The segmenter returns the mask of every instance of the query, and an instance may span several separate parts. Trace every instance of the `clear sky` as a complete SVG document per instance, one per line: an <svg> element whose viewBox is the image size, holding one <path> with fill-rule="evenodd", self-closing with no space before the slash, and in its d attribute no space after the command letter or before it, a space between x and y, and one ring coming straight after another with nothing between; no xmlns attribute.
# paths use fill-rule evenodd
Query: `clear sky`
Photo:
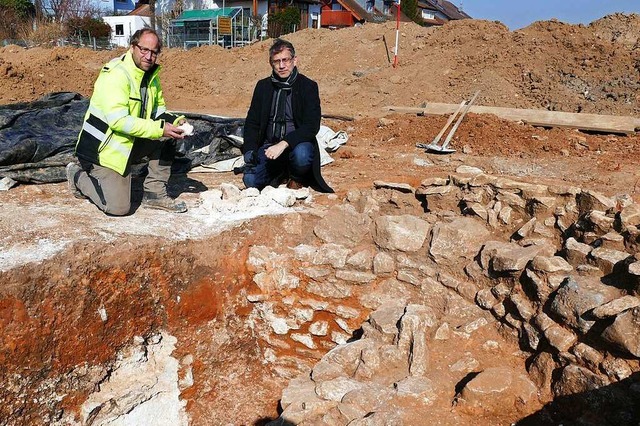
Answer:
<svg viewBox="0 0 640 426"><path fill-rule="evenodd" d="M582 23L587 24L606 15L618 12L640 14L640 0L497 0L449 0L472 17L477 19L496 20L505 24L512 30L523 28L536 21L553 19L572 24Z"/></svg>

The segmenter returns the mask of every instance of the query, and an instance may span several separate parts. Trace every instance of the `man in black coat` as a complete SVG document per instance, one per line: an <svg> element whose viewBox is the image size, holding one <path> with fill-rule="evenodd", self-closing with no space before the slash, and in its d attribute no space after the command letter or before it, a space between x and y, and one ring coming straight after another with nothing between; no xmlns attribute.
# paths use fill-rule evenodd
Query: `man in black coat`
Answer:
<svg viewBox="0 0 640 426"><path fill-rule="evenodd" d="M287 181L287 188L298 189L304 186L311 186L322 192L333 192L321 176L320 167L320 154L316 136L320 128L321 112L319 92L317 83L298 72L295 50L291 43L282 39L276 39L269 51L269 59L272 69L271 76L261 80L256 85L245 122L243 134L244 139L243 150L245 164L243 180L246 186L262 189L268 185L276 186Z"/></svg>

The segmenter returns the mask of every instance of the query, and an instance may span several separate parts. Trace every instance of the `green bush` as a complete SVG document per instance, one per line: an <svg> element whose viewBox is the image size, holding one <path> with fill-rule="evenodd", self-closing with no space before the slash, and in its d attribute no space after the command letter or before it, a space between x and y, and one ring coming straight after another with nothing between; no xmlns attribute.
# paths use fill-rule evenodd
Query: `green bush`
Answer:
<svg viewBox="0 0 640 426"><path fill-rule="evenodd" d="M296 7L291 6L269 15L269 36L274 37L278 37L281 35L293 32L297 28L299 28L300 22L300 10Z"/></svg>
<svg viewBox="0 0 640 426"><path fill-rule="evenodd" d="M402 0L401 5L401 11L408 17L417 23L421 23L421 19L419 19L420 14L419 13L417 5L417 0Z"/></svg>
<svg viewBox="0 0 640 426"><path fill-rule="evenodd" d="M27 19L35 16L35 8L33 4L28 0L0 0L0 10L6 10L13 11L16 17L20 20L27 20Z"/></svg>
<svg viewBox="0 0 640 426"><path fill-rule="evenodd" d="M98 38L109 37L111 32L111 27L100 19L89 17L75 17L67 20L66 25L67 34L70 36L89 36Z"/></svg>
<svg viewBox="0 0 640 426"><path fill-rule="evenodd" d="M300 23L300 10L296 7L288 7L275 13L270 16L274 23L279 24L283 26L291 26L296 25L297 27Z"/></svg>
<svg viewBox="0 0 640 426"><path fill-rule="evenodd" d="M18 38L20 34L30 27L32 17L35 16L35 8L29 0L0 0L0 40L7 39L14 39Z"/></svg>

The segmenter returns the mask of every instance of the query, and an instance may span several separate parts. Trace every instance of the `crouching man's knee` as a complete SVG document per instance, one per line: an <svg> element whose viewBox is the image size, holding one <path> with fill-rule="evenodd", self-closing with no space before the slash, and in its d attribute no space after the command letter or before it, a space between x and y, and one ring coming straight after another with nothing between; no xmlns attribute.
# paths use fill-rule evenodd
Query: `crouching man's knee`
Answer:
<svg viewBox="0 0 640 426"><path fill-rule="evenodd" d="M103 211L107 214L115 216L123 216L128 215L131 209L131 205L130 202L127 203L122 202L118 203L110 203L104 206Z"/></svg>
<svg viewBox="0 0 640 426"><path fill-rule="evenodd" d="M246 174L246 172L243 176L243 182L246 188L256 188L258 187L256 178L255 174Z"/></svg>

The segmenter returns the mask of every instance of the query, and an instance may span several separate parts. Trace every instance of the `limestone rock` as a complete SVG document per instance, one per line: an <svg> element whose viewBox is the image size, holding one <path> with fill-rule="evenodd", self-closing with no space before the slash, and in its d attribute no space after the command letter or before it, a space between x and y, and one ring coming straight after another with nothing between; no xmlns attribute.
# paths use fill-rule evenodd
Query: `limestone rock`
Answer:
<svg viewBox="0 0 640 426"><path fill-rule="evenodd" d="M613 216L607 216L605 212L596 210L589 211L584 217L592 226L593 230L599 235L605 234L609 232L613 229L614 224L614 220L615 220Z"/></svg>
<svg viewBox="0 0 640 426"><path fill-rule="evenodd" d="M316 265L330 265L336 268L341 268L345 266L347 257L350 251L349 249L339 244L328 243L320 246L313 255L312 263Z"/></svg>
<svg viewBox="0 0 640 426"><path fill-rule="evenodd" d="M589 369L596 372L598 368L603 359L603 355L598 351L592 347L587 345L583 343L578 343L573 347L571 351L582 364L586 365Z"/></svg>
<svg viewBox="0 0 640 426"><path fill-rule="evenodd" d="M477 216L485 221L489 220L488 219L488 213L486 208L481 204L477 202L472 202L466 204L464 211L465 214Z"/></svg>
<svg viewBox="0 0 640 426"><path fill-rule="evenodd" d="M427 373L429 361L429 352L427 344L427 332L435 323L435 316L433 312L429 307L420 305L408 305L400 321L400 329L398 341L398 348L406 354L409 361L409 371L412 376L423 376Z"/></svg>
<svg viewBox="0 0 640 426"><path fill-rule="evenodd" d="M571 272L573 268L564 258L557 256L549 257L541 256L537 256L532 259L531 265L531 269L538 272L548 273L563 272Z"/></svg>
<svg viewBox="0 0 640 426"><path fill-rule="evenodd" d="M455 372L461 372L468 373L477 369L479 365L478 360L468 355L468 352L465 356L454 363L449 367L450 371Z"/></svg>
<svg viewBox="0 0 640 426"><path fill-rule="evenodd" d="M364 418L367 414L378 411L387 405L393 396L394 392L392 387L388 386L384 386L373 383L367 386L351 390L344 395L338 407L341 412L351 421L357 419Z"/></svg>
<svg viewBox="0 0 640 426"><path fill-rule="evenodd" d="M522 271L533 257L548 254L554 250L549 246L530 245L525 248L513 243L509 244L503 244L491 247L487 242L481 254L481 259L485 259L486 263L493 271L501 273L509 273L514 274Z"/></svg>
<svg viewBox="0 0 640 426"><path fill-rule="evenodd" d="M519 238L526 238L530 236L532 234L536 224L537 224L537 218L533 217L526 223L516 231L516 235L517 234Z"/></svg>
<svg viewBox="0 0 640 426"><path fill-rule="evenodd" d="M605 377L600 376L583 367L573 365L569 365L562 369L560 376L557 381L552 385L553 392L556 397L578 394L601 388L609 384L609 380Z"/></svg>
<svg viewBox="0 0 640 426"><path fill-rule="evenodd" d="M619 213L619 218L623 229L629 226L636 226L640 225L640 205L636 204L630 204L622 209Z"/></svg>
<svg viewBox="0 0 640 426"><path fill-rule="evenodd" d="M568 262L574 265L585 263L588 256L592 249L592 247L586 244L578 242L572 236L565 241L564 248L564 255Z"/></svg>
<svg viewBox="0 0 640 426"><path fill-rule="evenodd" d="M364 271L370 271L372 267L373 262L374 254L372 250L361 250L348 258L346 262L348 266L349 265L359 270Z"/></svg>
<svg viewBox="0 0 640 426"><path fill-rule="evenodd" d="M375 188L385 188L395 190L406 193L412 193L416 191L411 185L404 183L387 182L383 181L375 180L373 184Z"/></svg>
<svg viewBox="0 0 640 426"><path fill-rule="evenodd" d="M425 240L430 229L429 223L417 217L409 215L404 215L400 216L380 216L375 221L375 227L373 235L374 240L377 245L382 248L392 250L398 250L406 252L415 252L421 248Z"/></svg>
<svg viewBox="0 0 640 426"><path fill-rule="evenodd" d="M442 186L430 186L426 187L422 186L416 190L416 195L430 196L435 195L446 195L453 191L456 187L452 185L446 185Z"/></svg>
<svg viewBox="0 0 640 426"><path fill-rule="evenodd" d="M524 272L521 279L523 287L529 294L535 294L534 300L543 302L547 300L548 297L554 289L549 285L548 280L542 278L528 268Z"/></svg>
<svg viewBox="0 0 640 426"><path fill-rule="evenodd" d="M476 167L465 165L461 165L456 168L456 173L478 175L483 173L482 169Z"/></svg>
<svg viewBox="0 0 640 426"><path fill-rule="evenodd" d="M405 312L405 305L400 303L391 302L383 305L370 314L369 322L373 330L378 332L377 336L364 335L367 337L373 337L387 343L391 343L395 341L398 334L398 324Z"/></svg>
<svg viewBox="0 0 640 426"><path fill-rule="evenodd" d="M359 296L359 302L365 307L371 309L376 309L386 302L397 302L406 304L410 300L415 297L414 292L407 288L408 286L394 278L388 278L377 283L375 290L366 292Z"/></svg>
<svg viewBox="0 0 640 426"><path fill-rule="evenodd" d="M590 253L590 257L593 261L601 270L606 275L612 273L616 267L632 256L629 253L622 251L608 249L600 247L592 250Z"/></svg>
<svg viewBox="0 0 640 426"><path fill-rule="evenodd" d="M433 404L437 397L436 389L431 380L424 377L420 377L412 376L413 377L408 377L396 383L396 398L400 403L405 402L411 405L415 405L415 404L428 406Z"/></svg>
<svg viewBox="0 0 640 426"><path fill-rule="evenodd" d="M564 328L559 325L554 325L544 330L544 335L547 340L551 346L560 352L565 352L569 350L577 341L577 336L572 332Z"/></svg>
<svg viewBox="0 0 640 426"><path fill-rule="evenodd" d="M563 283L557 291L549 307L550 312L581 333L587 333L593 325L595 321L585 314L592 309L620 297L620 290L615 288L601 283L599 279L595 279L588 277L580 277L578 282L574 278L570 277L563 282Z"/></svg>
<svg viewBox="0 0 640 426"><path fill-rule="evenodd" d="M155 419L153 423L162 426L187 426L188 420L183 401L179 399L178 376L179 361L171 356L177 342L177 338L163 332L146 341L141 339L132 346L121 353L114 365L111 373L100 385L98 391L90 395L81 407L82 424L143 424L151 418Z"/></svg>
<svg viewBox="0 0 640 426"><path fill-rule="evenodd" d="M407 354L400 350L396 344L385 344L378 346L370 345L362 350L360 357L360 362L354 376L356 380L371 382L384 385L391 385L395 382L408 376L408 359Z"/></svg>
<svg viewBox="0 0 640 426"><path fill-rule="evenodd" d="M369 232L371 221L368 215L359 213L356 210L352 205L338 205L331 208L322 219L318 222L314 228L315 235L326 243L340 244L349 247L353 247L363 240Z"/></svg>
<svg viewBox="0 0 640 426"><path fill-rule="evenodd" d="M475 300L477 305L485 309L491 309L497 302L498 304L498 299L494 296L490 289L482 289L477 292Z"/></svg>
<svg viewBox="0 0 640 426"><path fill-rule="evenodd" d="M317 383L323 381L331 380L340 377L352 377L356 370L360 361L360 355L363 350L371 345L375 345L374 341L370 339L363 339L337 346L323 356L321 360L315 365L311 374L313 381Z"/></svg>
<svg viewBox="0 0 640 426"><path fill-rule="evenodd" d="M342 280L358 284L365 284L371 282L377 278L375 274L367 272L347 270L340 270L336 272L336 278Z"/></svg>
<svg viewBox="0 0 640 426"><path fill-rule="evenodd" d="M322 381L316 385L315 391L318 396L326 400L341 402L344 395L351 391L367 386L358 381L347 377L338 377L333 379Z"/></svg>
<svg viewBox="0 0 640 426"><path fill-rule="evenodd" d="M449 180L445 178L437 177L432 177L424 179L421 183L421 186L427 187L432 186L443 186L449 184Z"/></svg>
<svg viewBox="0 0 640 426"><path fill-rule="evenodd" d="M551 354L547 352L539 352L533 359L528 368L529 377L538 388L542 398L547 399L551 397L551 386L553 378L553 373L556 367L556 365Z"/></svg>
<svg viewBox="0 0 640 426"><path fill-rule="evenodd" d="M640 306L633 309L628 310L618 315L612 324L603 331L601 337L607 342L612 344L617 348L634 356L640 359Z"/></svg>
<svg viewBox="0 0 640 426"><path fill-rule="evenodd" d="M534 308L526 297L518 293L514 293L509 298L515 307L517 311L520 318L526 321L531 319L535 312Z"/></svg>
<svg viewBox="0 0 640 426"><path fill-rule="evenodd" d="M466 385L461 391L458 406L466 412L484 415L497 415L509 409L516 409L533 401L537 398L537 390L534 384L525 376L503 367L495 367L484 370L470 381Z"/></svg>
<svg viewBox="0 0 640 426"><path fill-rule="evenodd" d="M265 246L250 246L247 261L247 265L250 272L263 272L267 266L273 265L281 256L274 252L269 248Z"/></svg>
<svg viewBox="0 0 640 426"><path fill-rule="evenodd" d="M606 211L615 208L615 201L598 192L589 190L583 190L578 194L576 196L576 201L580 216L594 210Z"/></svg>
<svg viewBox="0 0 640 426"><path fill-rule="evenodd" d="M633 371L629 365L624 359L620 358L608 358L601 363L601 367L604 373L613 381L619 381L625 379L629 377L633 374Z"/></svg>
<svg viewBox="0 0 640 426"><path fill-rule="evenodd" d="M533 326L527 322L523 322L521 326L521 336L527 344L533 351L537 350L541 339L541 335L539 331Z"/></svg>
<svg viewBox="0 0 640 426"><path fill-rule="evenodd" d="M264 293L269 293L273 291L278 291L295 289L299 286L300 280L298 277L292 274L285 268L281 267L278 267L267 272L261 272L253 276L253 280Z"/></svg>
<svg viewBox="0 0 640 426"><path fill-rule="evenodd" d="M395 267L395 263L393 257L385 252L378 252L375 256L373 260L373 270L376 275L389 275L394 271Z"/></svg>
<svg viewBox="0 0 640 426"><path fill-rule="evenodd" d="M608 249L620 251L625 251L625 240L624 236L614 231L611 231L601 236L599 240L601 247Z"/></svg>
<svg viewBox="0 0 640 426"><path fill-rule="evenodd" d="M624 311L640 306L640 298L631 295L627 295L620 298L613 300L598 307L593 310L592 314L597 318L605 318L618 315Z"/></svg>
<svg viewBox="0 0 640 426"><path fill-rule="evenodd" d="M516 194L508 191L499 191L495 199L501 202L507 207L509 207L513 210L518 210L518 208L521 213L523 211L526 205L526 201L523 198Z"/></svg>
<svg viewBox="0 0 640 426"><path fill-rule="evenodd" d="M309 326L309 333L315 336L326 336L328 331L328 325L329 325L327 321L316 321Z"/></svg>
<svg viewBox="0 0 640 426"><path fill-rule="evenodd" d="M429 247L429 253L436 263L452 264L456 264L463 259L471 260L478 253L484 241L488 237L489 233L486 227L476 220L471 218L459 218L449 223L439 223L434 226Z"/></svg>

